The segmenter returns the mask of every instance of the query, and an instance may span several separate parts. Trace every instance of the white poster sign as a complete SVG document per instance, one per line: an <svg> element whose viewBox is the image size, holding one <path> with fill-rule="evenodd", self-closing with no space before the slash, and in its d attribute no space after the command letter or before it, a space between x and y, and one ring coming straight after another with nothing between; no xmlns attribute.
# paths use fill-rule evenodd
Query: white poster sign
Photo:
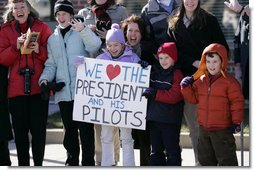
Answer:
<svg viewBox="0 0 254 171"><path fill-rule="evenodd" d="M149 87L150 72L151 68L150 66L144 69L138 64L129 63L87 58L86 57L85 63L79 66L77 72L73 116L73 120L98 124L108 125L120 127L125 127L145 130L145 120L147 108L147 99L141 95L145 88Z"/></svg>

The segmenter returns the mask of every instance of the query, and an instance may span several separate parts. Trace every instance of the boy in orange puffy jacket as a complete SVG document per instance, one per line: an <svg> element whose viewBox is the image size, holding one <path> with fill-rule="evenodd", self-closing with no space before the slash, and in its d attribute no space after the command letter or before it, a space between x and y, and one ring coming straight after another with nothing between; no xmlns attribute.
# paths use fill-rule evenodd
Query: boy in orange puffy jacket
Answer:
<svg viewBox="0 0 254 171"><path fill-rule="evenodd" d="M200 128L198 150L198 157L199 161L202 166L238 166L238 161L237 161L235 140L233 133L240 132L241 128L240 125L243 120L244 106L244 99L240 85L237 80L226 72L227 66L227 49L222 45L214 42L204 49L199 66L198 71L192 76L185 77L181 82L181 91L184 97L184 99L198 106L197 114L197 118Z"/></svg>

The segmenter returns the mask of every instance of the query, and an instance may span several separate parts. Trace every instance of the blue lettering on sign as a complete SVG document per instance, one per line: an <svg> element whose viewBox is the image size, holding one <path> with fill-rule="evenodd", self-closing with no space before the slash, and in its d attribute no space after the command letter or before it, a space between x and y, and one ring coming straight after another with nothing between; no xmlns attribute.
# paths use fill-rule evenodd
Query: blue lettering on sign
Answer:
<svg viewBox="0 0 254 171"><path fill-rule="evenodd" d="M96 105L101 106L104 104L102 99L90 98L88 102L88 104L92 105Z"/></svg>
<svg viewBox="0 0 254 171"><path fill-rule="evenodd" d="M111 107L110 105L111 108L122 109L125 107L124 102L124 101L115 100L111 100Z"/></svg>
<svg viewBox="0 0 254 171"><path fill-rule="evenodd" d="M144 78L145 79L147 79L148 75L144 73L144 70L149 70L146 68L144 69L140 67L138 67L132 66L134 67L128 66L122 66L124 74L123 75L124 81L126 81L138 83L145 84Z"/></svg>
<svg viewBox="0 0 254 171"><path fill-rule="evenodd" d="M85 76L87 77L89 76L91 78L101 79L100 73L102 73L102 72L101 68L102 64L97 64L93 65L93 66L91 71L90 66L89 68L85 62L84 64L84 68Z"/></svg>
<svg viewBox="0 0 254 171"><path fill-rule="evenodd" d="M127 77L128 69L132 67L128 66L122 66L122 67L124 70L124 81L128 80L127 79Z"/></svg>

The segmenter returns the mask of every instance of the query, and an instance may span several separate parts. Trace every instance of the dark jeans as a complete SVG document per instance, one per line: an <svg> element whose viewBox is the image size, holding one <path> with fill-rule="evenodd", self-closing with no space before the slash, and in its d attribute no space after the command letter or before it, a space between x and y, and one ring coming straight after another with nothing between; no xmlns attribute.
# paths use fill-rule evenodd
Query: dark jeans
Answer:
<svg viewBox="0 0 254 171"><path fill-rule="evenodd" d="M150 122L150 133L151 149L150 164L153 166L181 166L181 151L179 143L180 143L180 133L181 125L171 124L162 123L156 122ZM165 151L166 149L166 153L165 155Z"/></svg>
<svg viewBox="0 0 254 171"><path fill-rule="evenodd" d="M235 139L232 133L227 129L220 130L216 131L205 131L201 126L200 128L199 134L198 149L198 155L199 161L202 166L218 166L216 165L223 166L238 166L238 163L236 153L236 148Z"/></svg>
<svg viewBox="0 0 254 171"><path fill-rule="evenodd" d="M0 166L11 166L11 165L10 155L8 145L8 141L0 141Z"/></svg>
<svg viewBox="0 0 254 171"><path fill-rule="evenodd" d="M79 137L80 137L82 153L82 166L93 166L95 165L94 156L95 151L94 138L94 128L92 123L73 121L72 118L73 107L74 101L71 101L67 102L59 102L59 106L63 123L65 130L64 138L63 143L64 146L67 151L67 156L66 165L74 166L78 166L79 164L79 156L80 152L79 141Z"/></svg>
<svg viewBox="0 0 254 171"><path fill-rule="evenodd" d="M18 158L18 162L19 166L30 166L30 159L29 150L30 146L29 139L29 131L31 135L32 147L32 152L34 164L36 166L42 166L44 155L45 148L46 132L46 128L48 112L48 101L41 100L41 95L37 95L25 96L20 96L9 99L10 111L12 117L12 121L14 132Z"/></svg>

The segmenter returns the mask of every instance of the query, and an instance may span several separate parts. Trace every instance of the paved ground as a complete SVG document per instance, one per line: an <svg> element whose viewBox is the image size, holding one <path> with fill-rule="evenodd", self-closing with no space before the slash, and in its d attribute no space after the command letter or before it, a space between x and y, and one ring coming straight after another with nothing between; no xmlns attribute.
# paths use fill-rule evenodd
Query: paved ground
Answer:
<svg viewBox="0 0 254 171"><path fill-rule="evenodd" d="M64 147L60 144L47 144L46 147L44 161L43 165L46 166L64 166L66 155ZM184 148L182 152L182 157L183 161L182 162L182 166L194 166L194 157L193 150L191 149L186 149ZM18 166L16 149L15 144L13 141L10 144L10 149L12 164L12 166ZM250 166L249 161L249 151L244 151L244 166ZM139 160L139 150L135 150L135 158L136 166L138 166L140 165ZM237 151L238 161L239 161L239 165L241 165L241 155L240 151ZM122 153L120 153L120 161L118 164L118 166L122 166L122 162L121 161L122 157ZM31 160L31 165L33 165L32 158Z"/></svg>

